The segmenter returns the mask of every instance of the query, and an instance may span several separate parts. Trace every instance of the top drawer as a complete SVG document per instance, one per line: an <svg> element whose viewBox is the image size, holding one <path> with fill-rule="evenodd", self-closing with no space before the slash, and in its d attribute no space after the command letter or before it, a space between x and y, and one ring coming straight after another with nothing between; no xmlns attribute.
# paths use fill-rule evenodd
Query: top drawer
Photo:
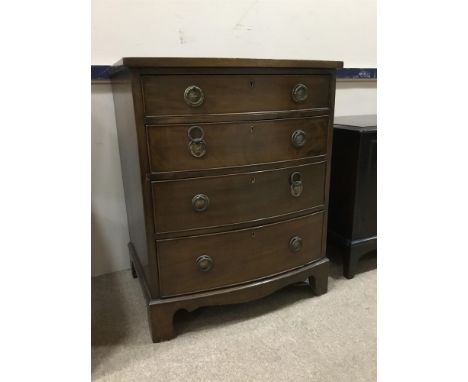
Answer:
<svg viewBox="0 0 468 382"><path fill-rule="evenodd" d="M306 109L328 107L330 88L330 79L328 75L143 75L141 78L144 97L145 115L189 115L273 111Z"/></svg>

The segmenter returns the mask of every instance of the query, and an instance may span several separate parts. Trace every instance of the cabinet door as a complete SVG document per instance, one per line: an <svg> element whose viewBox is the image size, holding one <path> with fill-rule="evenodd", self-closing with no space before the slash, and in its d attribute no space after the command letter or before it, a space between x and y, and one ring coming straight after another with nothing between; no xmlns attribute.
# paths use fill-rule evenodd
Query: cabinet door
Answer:
<svg viewBox="0 0 468 382"><path fill-rule="evenodd" d="M362 134L358 160L358 165L357 184L354 216L353 233L353 240L361 239L377 235L377 132Z"/></svg>

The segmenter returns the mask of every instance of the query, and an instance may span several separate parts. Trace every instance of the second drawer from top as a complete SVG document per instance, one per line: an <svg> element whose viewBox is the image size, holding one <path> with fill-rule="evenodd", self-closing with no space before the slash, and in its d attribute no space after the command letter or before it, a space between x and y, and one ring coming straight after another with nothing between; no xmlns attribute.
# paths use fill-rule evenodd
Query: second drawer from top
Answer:
<svg viewBox="0 0 468 382"><path fill-rule="evenodd" d="M151 172L156 173L197 170L253 165L307 158L326 154L327 146L328 116L292 118L256 121L182 124L168 125L147 125L147 130Z"/></svg>

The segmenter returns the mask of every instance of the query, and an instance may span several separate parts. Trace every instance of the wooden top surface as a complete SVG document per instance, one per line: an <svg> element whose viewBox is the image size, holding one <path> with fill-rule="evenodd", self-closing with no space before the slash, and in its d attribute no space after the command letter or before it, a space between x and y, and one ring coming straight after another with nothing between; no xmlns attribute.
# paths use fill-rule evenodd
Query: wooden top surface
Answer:
<svg viewBox="0 0 468 382"><path fill-rule="evenodd" d="M234 58L187 58L149 57L124 57L113 65L116 66L139 67L247 67L258 68L262 67L271 68L302 68L325 69L338 69L343 67L343 62L339 61L302 60L268 59Z"/></svg>
<svg viewBox="0 0 468 382"><path fill-rule="evenodd" d="M351 130L368 131L372 131L377 130L377 115L357 115L353 116L334 117L334 128L344 129Z"/></svg>

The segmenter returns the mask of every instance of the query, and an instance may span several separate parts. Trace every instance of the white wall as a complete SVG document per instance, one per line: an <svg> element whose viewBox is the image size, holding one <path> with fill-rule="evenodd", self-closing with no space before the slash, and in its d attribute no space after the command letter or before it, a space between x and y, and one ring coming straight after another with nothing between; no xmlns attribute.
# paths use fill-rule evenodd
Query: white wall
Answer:
<svg viewBox="0 0 468 382"><path fill-rule="evenodd" d="M92 85L92 118L91 122L92 128L91 141L92 169L92 188L91 192L92 208L92 219L91 223L92 231L92 274L95 275L124 269L129 267L127 245L129 238L123 189L113 101L110 83L103 84Z"/></svg>
<svg viewBox="0 0 468 382"><path fill-rule="evenodd" d="M335 103L335 116L370 114L377 114L377 80L351 80L339 81L338 79L337 83Z"/></svg>
<svg viewBox="0 0 468 382"><path fill-rule="evenodd" d="M111 64L123 56L208 56L233 57L319 59L344 60L347 67L376 67L376 0L200 0L196 1L182 0L92 0L92 64Z"/></svg>
<svg viewBox="0 0 468 382"><path fill-rule="evenodd" d="M124 56L175 56L279 58L340 60L345 62L345 67L376 67L376 0L283 0L279 1L211 0L92 0L92 65L109 65ZM96 275L129 268L127 248L128 236L112 96L110 84L94 82L92 88L92 273ZM376 81L339 81L337 87L335 115L376 114Z"/></svg>

